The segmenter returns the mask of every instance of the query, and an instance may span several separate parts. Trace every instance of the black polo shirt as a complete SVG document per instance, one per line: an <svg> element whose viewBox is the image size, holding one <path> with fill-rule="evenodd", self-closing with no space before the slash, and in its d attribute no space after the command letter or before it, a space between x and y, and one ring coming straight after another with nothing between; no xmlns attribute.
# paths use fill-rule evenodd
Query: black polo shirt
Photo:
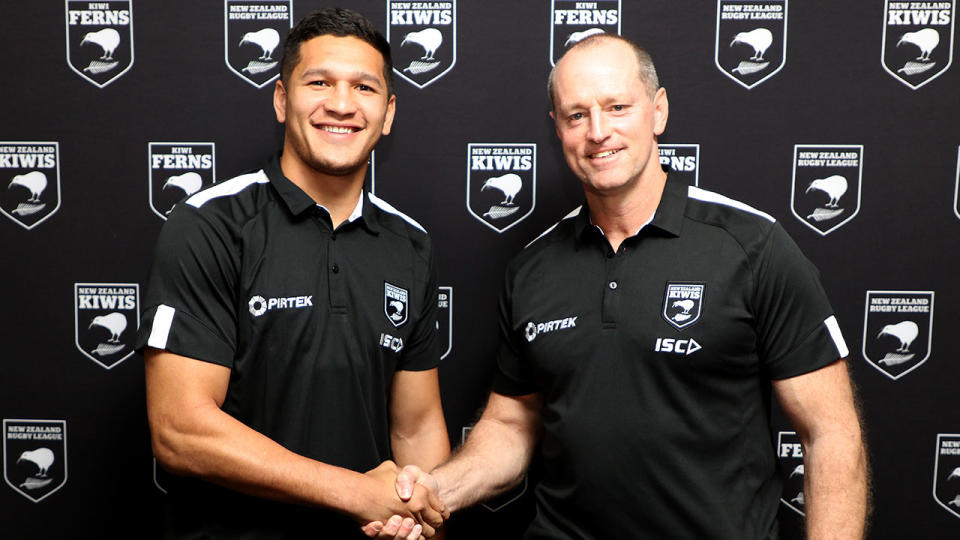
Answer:
<svg viewBox="0 0 960 540"><path fill-rule="evenodd" d="M333 465L366 472L391 456L389 429L389 390L395 370L429 370L440 363L436 325L438 280L429 237L420 225L370 194L365 195L352 217L334 230L328 213L282 174L276 159L261 170L227 180L197 193L176 206L160 234L145 299L137 347L149 346L232 369L223 411L294 452ZM191 537L188 531L209 533L212 538L299 538L338 523L343 529L332 537L362 537L356 524L317 511L270 503L194 480L176 478L170 488L170 537Z"/></svg>
<svg viewBox="0 0 960 540"><path fill-rule="evenodd" d="M502 340L494 391L508 395L543 393L543 477L535 492L538 511L526 537L539 539L682 538L758 539L775 537L777 504L781 489L769 423L770 380L787 378L821 368L848 354L815 269L774 219L745 205L669 178L653 219L614 253L599 228L590 224L587 206L577 209L525 248L509 265L500 309Z"/></svg>

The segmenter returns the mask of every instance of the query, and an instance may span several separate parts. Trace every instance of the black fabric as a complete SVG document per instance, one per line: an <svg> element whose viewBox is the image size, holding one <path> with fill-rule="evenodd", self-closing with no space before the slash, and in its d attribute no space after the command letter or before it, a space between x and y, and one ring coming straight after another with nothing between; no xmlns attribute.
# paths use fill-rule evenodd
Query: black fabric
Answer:
<svg viewBox="0 0 960 540"><path fill-rule="evenodd" d="M586 205L522 251L508 267L501 305L502 342L494 391L514 396L538 391L544 396L543 478L535 490L537 512L527 538L603 539L624 537L665 538L763 539L774 535L781 485L769 429L770 380L809 372L838 360L840 348L824 324L833 314L815 270L772 218L728 199L669 180L654 219L614 253L600 230L590 224ZM678 327L667 321L676 300L666 298L670 283L701 291L698 318L693 308Z"/></svg>

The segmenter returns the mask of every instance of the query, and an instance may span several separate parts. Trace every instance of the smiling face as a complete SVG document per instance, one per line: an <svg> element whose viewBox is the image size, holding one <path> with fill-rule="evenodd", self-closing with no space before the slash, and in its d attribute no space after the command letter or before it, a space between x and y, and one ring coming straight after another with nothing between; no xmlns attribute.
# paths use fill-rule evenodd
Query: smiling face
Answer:
<svg viewBox="0 0 960 540"><path fill-rule="evenodd" d="M628 44L614 39L605 39L570 50L557 64L553 86L555 109L551 112L567 164L583 183L586 190L598 195L615 195L623 193L640 184L644 178L652 178L663 174L657 152L656 137L663 133L666 125L668 106L665 89L659 88L652 99L639 74L637 57Z"/></svg>
<svg viewBox="0 0 960 540"><path fill-rule="evenodd" d="M369 44L353 36L341 37L322 35L301 43L300 58L286 82L278 82L274 93L274 106L278 121L286 124L282 163L288 176L311 172L339 176L355 174L362 176L370 153L381 136L389 134L395 112L395 96L388 95L387 84L383 77L383 60L381 54Z"/></svg>

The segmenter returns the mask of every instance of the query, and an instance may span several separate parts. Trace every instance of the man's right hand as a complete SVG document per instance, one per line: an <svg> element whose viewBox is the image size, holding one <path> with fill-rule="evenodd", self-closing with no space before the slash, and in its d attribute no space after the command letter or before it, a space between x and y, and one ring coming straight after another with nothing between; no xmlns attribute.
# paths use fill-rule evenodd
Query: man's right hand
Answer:
<svg viewBox="0 0 960 540"><path fill-rule="evenodd" d="M436 481L426 485L417 481L422 477L430 477L418 468L410 466L401 472L393 461L387 461L365 474L371 481L363 494L358 510L353 518L364 525L363 530L369 537L379 534L381 538L394 538L405 526L409 525L409 520L397 519L406 517L415 519L424 537L430 538L449 515L436 493ZM416 539L420 533L412 535L416 527L410 527L408 535Z"/></svg>
<svg viewBox="0 0 960 540"><path fill-rule="evenodd" d="M407 465L396 475L395 488L397 494L402 501L409 501L418 493L419 489L426 488L429 494L433 496L439 492L439 487L435 478L415 465ZM368 523L361 528L368 537L375 537L382 540L416 540L419 535L412 520L404 518L400 515L395 515L385 522L377 521ZM445 519L450 515L437 497L440 507L433 507L443 514ZM424 527L423 534L429 538L431 534Z"/></svg>

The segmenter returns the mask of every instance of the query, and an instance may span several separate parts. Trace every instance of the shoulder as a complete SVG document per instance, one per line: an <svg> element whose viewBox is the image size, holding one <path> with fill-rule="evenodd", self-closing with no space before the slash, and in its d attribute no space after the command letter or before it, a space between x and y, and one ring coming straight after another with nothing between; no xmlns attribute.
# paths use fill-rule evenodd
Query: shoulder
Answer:
<svg viewBox="0 0 960 540"><path fill-rule="evenodd" d="M508 265L507 270L508 276L520 274L526 269L534 268L542 261L548 261L555 260L569 250L576 235L576 220L582 210L583 206L578 206L544 231L525 246L520 252L515 255Z"/></svg>
<svg viewBox="0 0 960 540"><path fill-rule="evenodd" d="M428 232L421 224L411 217L384 200L371 193L366 193L374 214L373 218L386 233L410 242L415 251L426 256L430 250L430 240Z"/></svg>
<svg viewBox="0 0 960 540"><path fill-rule="evenodd" d="M779 225L774 217L747 204L720 194L693 186L688 186L688 200L685 211L685 218L704 225L721 229L731 236L748 252L758 249L766 242L772 231L779 229Z"/></svg>
<svg viewBox="0 0 960 540"><path fill-rule="evenodd" d="M242 229L245 224L259 214L263 207L275 200L270 184L270 178L263 169L257 169L214 184L189 196L174 207L164 228L181 231L198 227L210 227L227 232Z"/></svg>

